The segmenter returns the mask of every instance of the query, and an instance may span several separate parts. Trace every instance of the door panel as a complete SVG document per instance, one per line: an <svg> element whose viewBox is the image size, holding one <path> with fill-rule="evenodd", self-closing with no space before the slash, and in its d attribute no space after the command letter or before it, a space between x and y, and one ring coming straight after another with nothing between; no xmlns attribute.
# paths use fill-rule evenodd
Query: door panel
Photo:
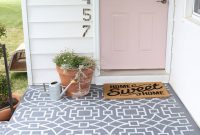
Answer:
<svg viewBox="0 0 200 135"><path fill-rule="evenodd" d="M128 17L127 14L116 14L112 16L112 20L113 24L111 27L114 27L112 28L113 30L113 40L111 42L113 43L111 43L113 46L112 50L117 51L126 51L127 47L126 45L123 45L124 41L128 41L129 39L128 40L128 35L127 31L128 31L127 27L123 27L123 26L127 26L128 24L127 19L128 21Z"/></svg>
<svg viewBox="0 0 200 135"><path fill-rule="evenodd" d="M100 22L101 56L101 69L165 69L166 42L167 34L167 22L168 4L164 4L156 2L156 0L100 0Z"/></svg>

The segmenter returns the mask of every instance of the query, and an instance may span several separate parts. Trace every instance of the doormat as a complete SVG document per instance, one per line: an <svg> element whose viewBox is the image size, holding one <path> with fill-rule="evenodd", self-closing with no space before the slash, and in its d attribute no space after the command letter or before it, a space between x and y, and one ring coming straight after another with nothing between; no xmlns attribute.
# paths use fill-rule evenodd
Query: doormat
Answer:
<svg viewBox="0 0 200 135"><path fill-rule="evenodd" d="M161 98L168 97L170 96L168 91L164 85L163 83L159 82L146 82L142 83L120 83L104 84L103 88L104 90L104 98L107 99L124 99L141 98Z"/></svg>

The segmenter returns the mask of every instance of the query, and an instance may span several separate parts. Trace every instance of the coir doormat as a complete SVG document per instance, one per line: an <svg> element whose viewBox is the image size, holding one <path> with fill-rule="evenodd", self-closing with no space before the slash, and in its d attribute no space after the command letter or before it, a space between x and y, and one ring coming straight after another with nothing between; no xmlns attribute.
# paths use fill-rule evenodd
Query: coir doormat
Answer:
<svg viewBox="0 0 200 135"><path fill-rule="evenodd" d="M141 98L162 98L171 96L169 94L169 93L163 83L159 82L146 82L142 83L118 83L108 84L104 84L104 98L107 99L124 99Z"/></svg>

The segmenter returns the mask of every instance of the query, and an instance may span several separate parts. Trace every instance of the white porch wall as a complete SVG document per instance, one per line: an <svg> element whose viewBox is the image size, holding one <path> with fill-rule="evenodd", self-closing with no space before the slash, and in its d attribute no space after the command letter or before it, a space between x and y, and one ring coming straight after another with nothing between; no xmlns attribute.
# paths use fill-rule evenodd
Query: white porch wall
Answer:
<svg viewBox="0 0 200 135"><path fill-rule="evenodd" d="M198 124L200 127L200 109L199 105L200 101L200 78L199 80L200 74L200 25L196 24L195 24L184 18L184 8L185 0L176 0L175 19L174 40L173 48L172 63L172 68L171 73L170 82L172 86L195 120Z"/></svg>
<svg viewBox="0 0 200 135"><path fill-rule="evenodd" d="M25 43L26 47L28 64L29 84L34 84L49 83L53 81L59 81L58 73L57 75L56 70L56 66L53 62L53 59L56 54L63 50L68 49L72 50L76 53L82 55L89 56L93 57L94 52L93 23L93 18L89 21L83 21L83 8L91 9L90 13L92 14L93 4L88 5L86 0L22 0L23 8L23 16L25 39ZM85 28L83 28L83 25L90 25L91 27L87 33L86 37L82 37L83 33L85 32Z"/></svg>

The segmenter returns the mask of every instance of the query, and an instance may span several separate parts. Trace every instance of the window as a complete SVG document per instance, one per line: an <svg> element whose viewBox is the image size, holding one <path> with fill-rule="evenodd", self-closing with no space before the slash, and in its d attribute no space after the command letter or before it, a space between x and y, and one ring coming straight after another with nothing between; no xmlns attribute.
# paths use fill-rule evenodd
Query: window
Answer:
<svg viewBox="0 0 200 135"><path fill-rule="evenodd" d="M193 13L196 15L200 15L200 0L194 0L194 4Z"/></svg>
<svg viewBox="0 0 200 135"><path fill-rule="evenodd" d="M184 17L191 22L196 24L200 25L200 0L185 0L185 4Z"/></svg>

